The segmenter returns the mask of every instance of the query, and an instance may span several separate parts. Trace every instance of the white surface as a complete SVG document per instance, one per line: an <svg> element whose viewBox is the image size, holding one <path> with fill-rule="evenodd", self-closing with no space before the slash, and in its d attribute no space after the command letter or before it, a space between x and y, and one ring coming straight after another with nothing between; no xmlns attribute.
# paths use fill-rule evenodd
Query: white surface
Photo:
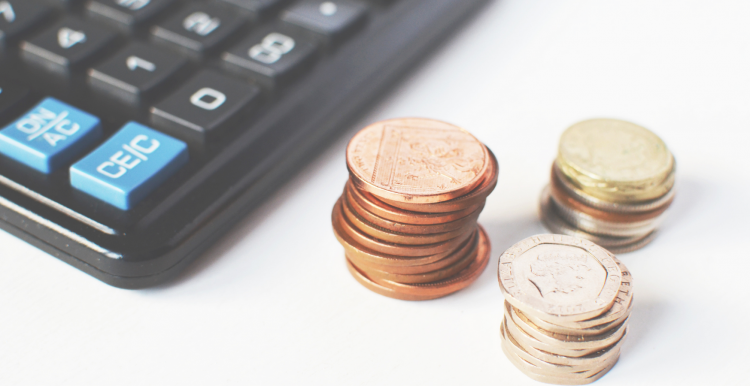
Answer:
<svg viewBox="0 0 750 386"><path fill-rule="evenodd" d="M680 192L659 239L642 251L621 256L634 275L636 295L630 333L618 365L598 385L724 385L749 383L748 282L748 167L750 163L750 3L743 1L550 1L508 0L495 2L351 131L377 120L402 116L428 116L460 124L476 134L497 154L502 168L500 182L480 220L490 232L493 248L490 266L473 286L453 296L430 302L402 302L375 295L356 283L345 268L342 252L330 229L330 211L346 180L343 138L257 212L242 223L174 283L150 290L128 291L110 287L0 231L0 385L536 385L511 365L501 352L499 336L502 299L495 273L497 257L517 240L544 231L537 218L537 196L547 181L559 134L573 122L592 117L614 117L634 121L659 133L678 158Z"/></svg>

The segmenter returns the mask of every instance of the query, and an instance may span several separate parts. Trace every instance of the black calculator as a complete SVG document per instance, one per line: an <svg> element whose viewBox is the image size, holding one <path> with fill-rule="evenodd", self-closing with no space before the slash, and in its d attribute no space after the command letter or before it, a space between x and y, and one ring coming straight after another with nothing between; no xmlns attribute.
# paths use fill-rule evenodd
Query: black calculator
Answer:
<svg viewBox="0 0 750 386"><path fill-rule="evenodd" d="M286 181L422 58L484 4L487 0L225 0L203 1L159 0L0 0L0 228L110 285L125 288L144 288L168 281Z"/></svg>

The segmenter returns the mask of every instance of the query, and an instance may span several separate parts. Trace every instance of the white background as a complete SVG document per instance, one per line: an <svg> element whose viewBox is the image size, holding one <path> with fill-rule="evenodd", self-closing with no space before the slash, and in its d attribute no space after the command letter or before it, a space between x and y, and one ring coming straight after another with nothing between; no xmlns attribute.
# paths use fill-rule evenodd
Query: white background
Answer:
<svg viewBox="0 0 750 386"><path fill-rule="evenodd" d="M750 1L567 1L507 0L494 2L335 144L254 214L246 219L174 282L154 289L131 291L112 288L0 231L0 384L5 385L494 385L536 385L512 366L501 351L499 333L503 305L495 271L498 255L521 238L544 232L537 215L537 196L547 181L560 132L577 121L594 117L611 117L629 120L651 129L663 138L678 160L679 193L659 238L645 249L620 257L633 273L636 293L630 331L619 363L598 385L707 385L747 384L750 377L748 251L750 131ZM491 264L474 285L450 297L430 302L403 302L379 296L358 285L346 270L342 251L330 229L330 212L347 179L343 149L355 130L377 120L403 116L427 116L459 124L474 133L496 153L501 164L500 182L479 220L489 231L493 247Z"/></svg>

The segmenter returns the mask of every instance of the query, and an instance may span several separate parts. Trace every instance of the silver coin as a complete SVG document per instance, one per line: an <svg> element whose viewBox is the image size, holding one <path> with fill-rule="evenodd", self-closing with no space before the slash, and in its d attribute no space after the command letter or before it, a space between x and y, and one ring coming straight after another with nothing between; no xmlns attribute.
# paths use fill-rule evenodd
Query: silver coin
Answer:
<svg viewBox="0 0 750 386"><path fill-rule="evenodd" d="M632 223L618 223L601 220L576 210L555 199L555 196L550 194L551 200L550 204L554 207L559 216L574 227L589 233L602 236L623 237L633 237L644 236L652 232L659 226L663 219L663 215L661 215L649 220Z"/></svg>
<svg viewBox="0 0 750 386"><path fill-rule="evenodd" d="M656 231L639 237L619 237L599 236L578 229L561 218L550 202L551 200L548 187L544 189L540 198L540 216L543 223L551 232L585 239L593 242L616 254L630 252L641 248L651 242L656 235Z"/></svg>

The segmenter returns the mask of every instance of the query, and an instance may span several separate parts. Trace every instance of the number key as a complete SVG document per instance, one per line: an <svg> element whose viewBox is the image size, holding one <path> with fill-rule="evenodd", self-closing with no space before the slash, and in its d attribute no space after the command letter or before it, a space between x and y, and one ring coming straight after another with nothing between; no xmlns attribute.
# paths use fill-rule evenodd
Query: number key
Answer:
<svg viewBox="0 0 750 386"><path fill-rule="evenodd" d="M304 70L314 57L316 46L311 42L289 31L274 26L257 32L244 40L222 55L223 65L229 70L255 79L268 88L275 88L287 84L297 75Z"/></svg>
<svg viewBox="0 0 750 386"><path fill-rule="evenodd" d="M20 35L32 28L45 18L51 12L51 8L34 0L4 0L0 2L0 47L8 46L10 42L14 41Z"/></svg>
<svg viewBox="0 0 750 386"><path fill-rule="evenodd" d="M92 60L96 54L106 48L116 37L115 33L95 24L75 18L66 18L56 24L39 35L21 43L21 57L29 63L40 65L53 72L67 74L83 66Z"/></svg>
<svg viewBox="0 0 750 386"><path fill-rule="evenodd" d="M260 92L258 87L223 75L211 70L203 70L165 100L151 108L151 122L179 137L195 142L202 142L213 136L241 113L251 110L253 104L258 101Z"/></svg>
<svg viewBox="0 0 750 386"><path fill-rule="evenodd" d="M89 82L93 88L103 91L117 98L129 103L136 103L150 96L161 85L176 74L187 64L187 59L145 44L135 42L126 47L113 57L89 71Z"/></svg>
<svg viewBox="0 0 750 386"><path fill-rule="evenodd" d="M211 50L220 44L244 24L245 20L229 9L213 4L206 4L194 3L173 17L152 28L151 33L156 41L162 42L194 55L200 56Z"/></svg>

